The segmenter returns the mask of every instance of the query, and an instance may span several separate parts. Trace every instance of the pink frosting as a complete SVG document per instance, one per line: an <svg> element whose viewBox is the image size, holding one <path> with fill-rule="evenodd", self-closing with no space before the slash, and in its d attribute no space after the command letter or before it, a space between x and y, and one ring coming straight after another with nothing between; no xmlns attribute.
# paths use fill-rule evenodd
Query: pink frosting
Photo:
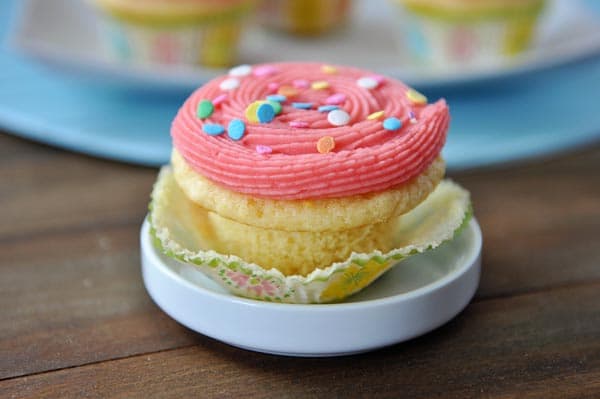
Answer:
<svg viewBox="0 0 600 399"><path fill-rule="evenodd" d="M449 123L449 112L444 99L429 105L415 105L406 97L407 85L390 78L382 79L377 88L366 89L356 84L357 78L374 76L371 72L347 67L337 67L335 74L322 69L323 64L306 63L269 64L276 72L257 77L253 74L238 78L241 82L238 88L228 91L227 99L216 107L214 113L203 121L196 116L197 105L202 99L212 100L223 93L219 86L227 76L214 79L194 92L181 108L173 122L171 131L175 147L194 170L215 183L230 190L258 197L289 200L297 199L335 198L381 191L400 185L423 172L439 154L444 144ZM327 89L297 88L298 94L284 102L282 112L269 123L253 123L245 119L245 109L254 101L265 99L274 85L294 87L294 82L305 79L311 81L326 81L330 85ZM240 141L234 141L225 134L211 137L202 131L205 123L217 123L226 127L234 117L246 122L246 133ZM320 112L316 109L337 93L344 100L337 105L350 115L350 122L344 126L332 126L327 119L327 112ZM316 142L323 136L332 136L335 141L334 151L324 154L317 152ZM383 119L395 116L402 121L402 127L394 132L383 128ZM312 102L314 106L312 110L297 109L291 106L291 102ZM382 118L372 120L366 119L370 114L382 110L386 113ZM302 121L306 127L291 127L289 122ZM257 152L257 147L271 149L271 153ZM412 110L417 121L411 123L409 114Z"/></svg>

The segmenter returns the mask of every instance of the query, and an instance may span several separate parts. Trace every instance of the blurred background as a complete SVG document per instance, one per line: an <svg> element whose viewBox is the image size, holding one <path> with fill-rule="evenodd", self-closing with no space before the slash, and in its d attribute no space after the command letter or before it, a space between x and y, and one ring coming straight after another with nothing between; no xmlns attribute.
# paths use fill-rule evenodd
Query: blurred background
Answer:
<svg viewBox="0 0 600 399"><path fill-rule="evenodd" d="M177 109L192 90L237 64L292 60L312 60L326 63L356 65L395 77L425 93L430 99L445 97L451 106L452 123L445 154L450 169L465 169L538 157L586 145L600 139L600 113L597 109L600 89L600 1L594 0L303 0L5 0L0 3L0 127L8 133L95 156L138 164L156 166L168 162L170 151L169 127Z"/></svg>

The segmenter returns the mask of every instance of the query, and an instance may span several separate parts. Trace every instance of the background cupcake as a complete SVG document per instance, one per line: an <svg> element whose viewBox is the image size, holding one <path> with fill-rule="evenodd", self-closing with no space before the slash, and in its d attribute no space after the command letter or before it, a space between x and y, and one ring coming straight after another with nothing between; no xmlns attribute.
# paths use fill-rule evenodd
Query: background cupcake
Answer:
<svg viewBox="0 0 600 399"><path fill-rule="evenodd" d="M532 40L538 18L546 0L397 0L396 3L404 7L403 31L406 45L414 61L433 68L493 66L508 61L528 47Z"/></svg>
<svg viewBox="0 0 600 399"><path fill-rule="evenodd" d="M198 64L217 67L230 65L235 61L239 39L245 18L253 8L254 0L92 0L103 16L104 33L112 55L121 61L148 64Z"/></svg>
<svg viewBox="0 0 600 399"><path fill-rule="evenodd" d="M261 22L266 26L294 34L303 35L319 35L337 27L345 22L348 18L351 7L351 0L264 0L261 5Z"/></svg>

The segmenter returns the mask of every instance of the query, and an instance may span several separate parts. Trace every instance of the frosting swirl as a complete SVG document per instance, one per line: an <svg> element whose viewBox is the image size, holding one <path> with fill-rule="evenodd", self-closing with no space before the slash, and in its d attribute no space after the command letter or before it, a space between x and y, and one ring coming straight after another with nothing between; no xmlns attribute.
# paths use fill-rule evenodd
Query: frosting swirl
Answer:
<svg viewBox="0 0 600 399"><path fill-rule="evenodd" d="M264 198L292 200L343 197L381 191L397 186L422 173L439 154L444 143L449 123L448 109L444 99L428 106L425 99L401 82L353 68L312 63L281 63L259 65L244 69L244 75L226 76L214 79L193 93L178 112L171 129L174 146L196 172L223 187L236 192ZM287 94L280 113L267 123L249 121L245 116L250 105L278 91ZM242 139L234 140L226 134L212 135L205 133L207 125L220 125L226 128L233 118L245 121L245 131ZM317 108L332 103L348 114L350 119L336 126L329 114ZM198 105L204 100L215 102L214 112L202 119L197 116ZM325 136L332 139L326 153L321 153L317 145ZM398 120L386 124L386 117Z"/></svg>

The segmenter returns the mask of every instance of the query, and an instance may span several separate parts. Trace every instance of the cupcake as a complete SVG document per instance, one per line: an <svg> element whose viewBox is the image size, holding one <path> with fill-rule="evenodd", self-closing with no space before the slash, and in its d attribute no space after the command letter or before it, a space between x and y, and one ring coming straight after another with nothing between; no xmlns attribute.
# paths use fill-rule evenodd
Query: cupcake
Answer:
<svg viewBox="0 0 600 399"><path fill-rule="evenodd" d="M197 64L214 67L230 66L235 61L239 39L245 17L253 7L255 0L92 0L102 16L104 35L111 54L118 60L143 64L181 64L190 65Z"/></svg>
<svg viewBox="0 0 600 399"><path fill-rule="evenodd" d="M212 278L236 294L253 298L287 302L326 302L339 300L363 288L403 258L435 247L452 237L469 216L469 194L453 182L443 181L445 165L440 153L445 141L449 123L449 110L443 99L429 105L423 95L396 80L355 68L312 63L277 63L232 68L228 75L212 80L193 93L182 106L172 124L173 151L171 165L163 168L153 191L150 218L156 245L166 254L199 267Z"/></svg>
<svg viewBox="0 0 600 399"><path fill-rule="evenodd" d="M546 0L396 0L397 4L403 6L405 19L402 24L406 46L415 62L436 69L495 66L499 64L510 62L512 58L527 49L532 40L537 21Z"/></svg>
<svg viewBox="0 0 600 399"><path fill-rule="evenodd" d="M351 0L263 0L260 7L261 21L265 26L289 33L298 35L311 36L323 34L341 25L347 20L351 6Z"/></svg>

